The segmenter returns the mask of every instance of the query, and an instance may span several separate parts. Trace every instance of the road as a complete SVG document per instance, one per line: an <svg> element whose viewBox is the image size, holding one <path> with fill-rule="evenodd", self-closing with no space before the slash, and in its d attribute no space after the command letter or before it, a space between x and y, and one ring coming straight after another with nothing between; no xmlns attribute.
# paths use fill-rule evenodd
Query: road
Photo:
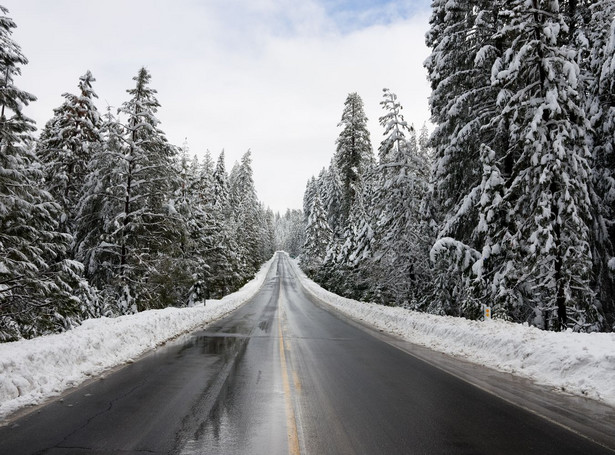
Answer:
<svg viewBox="0 0 615 455"><path fill-rule="evenodd" d="M412 348L393 338L380 334L335 314L304 291L287 256L278 254L259 293L232 315L190 335L181 338L131 364L118 369L0 427L0 454L109 454L113 453L236 454L554 454L598 454L615 453L604 446L612 443L607 433L613 415L599 407L593 422L600 422L607 430L593 432L592 416L584 416L567 405L555 406L561 396L551 401L530 385L505 380L502 375L476 367L457 367L457 361ZM491 389L486 378L495 378L499 386ZM582 435L585 429L601 445ZM480 387L470 384L475 376ZM493 394L502 389L503 399ZM578 409L592 409L586 403Z"/></svg>

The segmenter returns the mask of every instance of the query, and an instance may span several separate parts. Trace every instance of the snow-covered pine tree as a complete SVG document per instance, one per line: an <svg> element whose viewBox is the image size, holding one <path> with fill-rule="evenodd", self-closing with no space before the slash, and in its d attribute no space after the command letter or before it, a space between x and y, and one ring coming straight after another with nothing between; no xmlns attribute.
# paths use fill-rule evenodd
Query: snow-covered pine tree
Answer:
<svg viewBox="0 0 615 455"><path fill-rule="evenodd" d="M323 206L327 214L327 218L334 235L334 238L338 238L342 235L344 227L343 223L342 202L342 185L339 172L335 163L335 157L332 157L329 169L323 169L317 179L317 183L321 196Z"/></svg>
<svg viewBox="0 0 615 455"><path fill-rule="evenodd" d="M225 154L222 150L217 160L213 173L211 203L209 207L211 215L209 222L202 234L209 247L207 254L207 261L209 273L207 280L210 297L219 298L237 289L242 283L243 277L239 272L242 266L239 248L235 236L235 224L232 218L230 198L229 177L226 172L225 159Z"/></svg>
<svg viewBox="0 0 615 455"><path fill-rule="evenodd" d="M568 28L557 1L517 0L508 3L508 9L503 13L508 19L499 36L510 47L494 65L493 74L494 85L500 89L498 100L501 107L501 117L509 123L509 145L514 149L511 182L504 196L512 205L511 215L516 225L507 249L514 259L514 266L521 274L520 285L529 287L532 305L535 309L534 324L548 329L562 329L570 326L578 330L595 330L601 328L604 322L600 311L595 305L590 284L592 277L592 262L590 242L592 217L591 202L592 184L586 133L590 127L580 103L579 70L574 49L565 42Z"/></svg>
<svg viewBox="0 0 615 455"><path fill-rule="evenodd" d="M197 156L194 156L192 164L194 174L198 175L198 191L203 202L204 202L210 205L213 203L214 171L215 166L210 151L207 149L201 164L199 162Z"/></svg>
<svg viewBox="0 0 615 455"><path fill-rule="evenodd" d="M385 138L381 143L378 150L379 160L379 165L382 169L381 174L386 174L386 165L392 162L394 163L399 156L399 150L404 148L407 142L406 133L410 133L410 128L401 113L402 107L395 94L386 88L383 91L383 99L380 103L386 114L379 118L379 123L384 129Z"/></svg>
<svg viewBox="0 0 615 455"><path fill-rule="evenodd" d="M343 128L336 142L337 146L334 160L341 184L341 224L344 226L349 217L351 209L356 199L361 192L363 176L374 163L373 151L367 126L367 118L364 111L363 102L359 95L355 92L349 94L345 102L342 117L338 126Z"/></svg>
<svg viewBox="0 0 615 455"><path fill-rule="evenodd" d="M7 16L8 10L0 5L0 111L0 341L16 340L22 337L31 337L69 328L85 317L97 315L95 296L85 281L80 277L82 266L77 262L65 259L72 239L70 235L57 232L60 207L52 199L51 195L42 189L42 173L33 151L34 141L32 133L35 129L33 122L23 114L22 108L37 98L15 86L15 77L20 75L20 66L28 63L19 46L12 38L12 31L16 26L13 20Z"/></svg>
<svg viewBox="0 0 615 455"><path fill-rule="evenodd" d="M342 239L337 261L344 274L343 282L331 284L336 291L346 296L361 300L369 299L372 293L372 268L373 264L372 260L374 240L374 232L372 226L372 217L368 212L368 205L364 201L369 201L371 194L371 185L367 184L370 179L366 178L362 193L356 199L349 218L346 224L346 230Z"/></svg>
<svg viewBox="0 0 615 455"><path fill-rule="evenodd" d="M182 232L178 240L182 243L177 256L169 256L165 262L164 274L157 275L157 281L161 288L160 297L161 302L166 306L186 304L192 306L199 301L204 301L207 296L207 285L206 280L208 269L205 255L207 246L202 234L208 223L209 212L205 209L205 202L203 192L203 185L205 177L202 173L196 155L193 159L189 159L189 148L186 141L180 149L177 159L177 170L179 177L179 184L175 192L175 196L171 206L180 216Z"/></svg>
<svg viewBox="0 0 615 455"><path fill-rule="evenodd" d="M429 142L434 154L433 178L434 185L427 198L430 204L424 204L423 210L429 210L436 221L438 242L434 245L431 257L437 261L433 270L433 286L424 301L424 307L439 313L462 315L471 317L475 312L465 305L470 295L467 288L469 277L462 274L469 272L465 262L479 246L474 244L474 228L478 222L477 187L481 183L482 168L480 159L482 146L486 145L496 152L495 160L505 162L505 172L510 174L512 159L506 142L508 135L507 117L496 121L498 89L491 84L491 69L495 60L502 54L507 43L496 34L502 23L502 11L504 2L479 0L464 1L433 0L432 7L431 28L427 35L427 43L433 51L425 63L433 91L429 101L433 123L437 125Z"/></svg>
<svg viewBox="0 0 615 455"><path fill-rule="evenodd" d="M245 280L249 279L258 269L260 265L265 259L259 253L259 213L260 209L254 185L251 163L251 152L248 150L242 157L241 164L233 168L231 180L231 193L233 196L233 208L236 240L239 246L239 252L246 267L243 271Z"/></svg>
<svg viewBox="0 0 615 455"><path fill-rule="evenodd" d="M259 205L259 251L260 263L264 262L273 256L275 249L275 215L271 209L267 207L266 208L262 202Z"/></svg>
<svg viewBox="0 0 615 455"><path fill-rule="evenodd" d="M615 2L604 0L592 2L590 9L590 18L585 26L578 31L578 41L585 57L581 62L587 88L586 109L592 125L593 175L595 193L592 198L594 203L594 224L592 244L597 295L606 314L609 327L615 328L615 235Z"/></svg>
<svg viewBox="0 0 615 455"><path fill-rule="evenodd" d="M213 202L215 210L219 212L221 216L228 214L230 201L228 178L225 165L225 155L224 150L222 150L217 160L213 175Z"/></svg>
<svg viewBox="0 0 615 455"><path fill-rule="evenodd" d="M167 142L164 134L158 127L157 111L160 106L156 96L156 91L150 87L151 74L143 67L134 78L135 88L126 91L132 97L120 107L119 113L126 116L122 148L123 160L118 166L121 177L119 189L121 204L113 222L115 228L112 234L118 247L119 279L123 283L122 300L128 308L135 302L139 310L157 307L159 303L156 278L166 273L160 261L169 256L175 256L180 246L181 222L169 203L178 182L173 160L177 150Z"/></svg>
<svg viewBox="0 0 615 455"><path fill-rule="evenodd" d="M135 77L136 87L127 91L132 96L118 111L127 117L124 123L117 122L109 113L104 129L105 140L93 158L84 195L80 204L80 222L85 226L94 226L100 221L99 235L90 235L83 229L78 236L77 251L87 264L88 274L99 289L103 290L107 301L116 313L126 313L165 305L157 296L164 285L164 275L168 273L169 258L179 257L183 233L181 218L172 204L173 193L179 186L178 175L173 161L177 151L166 140L163 132L158 129L159 122L155 115L159 106L154 90L148 86L152 76L143 67Z"/></svg>
<svg viewBox="0 0 615 455"><path fill-rule="evenodd" d="M481 174L479 155L481 143L491 143L497 128L486 128L493 116L497 91L492 86L490 78L491 65L501 52L502 43L494 38L499 22L500 1L470 0L433 0L432 13L426 43L433 51L425 62L432 88L432 93L429 100L433 123L437 126L430 139L434 152L434 193L446 224L454 231L441 233L441 236L452 236L461 241L469 241L473 223L459 219L451 223L449 219L457 214L462 200L480 180Z"/></svg>
<svg viewBox="0 0 615 455"><path fill-rule="evenodd" d="M311 206L312 208L314 198L318 190L316 178L313 176L308 179L306 184L306 188L304 192L303 199L303 206L304 220L306 227L308 222L309 222ZM324 167L321 173L325 172Z"/></svg>
<svg viewBox="0 0 615 455"><path fill-rule="evenodd" d="M101 131L102 121L93 99L98 98L91 85L96 81L89 70L78 81L79 94L66 93L62 95L65 99L64 103L54 110L54 116L46 125L37 144L37 154L43 165L45 186L62 208L61 225L62 230L71 234L75 232L75 213L84 185L87 174L87 167L92 157L93 151L101 141Z"/></svg>
<svg viewBox="0 0 615 455"><path fill-rule="evenodd" d="M481 182L470 194L466 200L467 204L475 204L478 208L478 221L472 235L472 242L479 250L478 259L471 264L471 271L466 268L466 279L471 279L470 288L463 310L466 315L476 317L481 314L481 306L487 302L492 308L493 317L521 322L531 320L534 315L534 310L527 297L527 287L520 283L519 269L515 266L520 258L515 256L517 251L513 237L515 219L511 207L510 194L506 194L508 183L504 177L496 160L496 154L490 147L483 145L481 151L481 162L483 166L483 173Z"/></svg>
<svg viewBox="0 0 615 455"><path fill-rule="evenodd" d="M373 213L376 213L373 274L377 277L373 285L378 288L379 298L386 303L404 304L416 307L419 299L422 295L429 280L429 252L431 240L422 211L428 189L430 166L426 155L420 153L413 128L406 123L401 112L402 107L394 93L384 88L384 99L381 103L385 113L379 120L384 129L385 137L379 148L378 182Z"/></svg>
<svg viewBox="0 0 615 455"><path fill-rule="evenodd" d="M301 266L309 275L317 272L322 264L329 245L332 239L332 232L327 220L327 216L321 201L319 192L317 190L312 198L305 234L305 240L301 260Z"/></svg>
<svg viewBox="0 0 615 455"><path fill-rule="evenodd" d="M77 206L74 239L74 257L85 265L85 274L90 283L102 291L101 296L106 315L110 315L117 311L115 297L115 291L109 292L116 282L118 275L115 244L109 234L115 229L113 221L119 209L121 195L116 191L120 186L122 177L117 166L123 159L121 148L123 129L108 107L103 120L101 130L102 141L94 147L92 157L87 166L88 170L81 196Z"/></svg>

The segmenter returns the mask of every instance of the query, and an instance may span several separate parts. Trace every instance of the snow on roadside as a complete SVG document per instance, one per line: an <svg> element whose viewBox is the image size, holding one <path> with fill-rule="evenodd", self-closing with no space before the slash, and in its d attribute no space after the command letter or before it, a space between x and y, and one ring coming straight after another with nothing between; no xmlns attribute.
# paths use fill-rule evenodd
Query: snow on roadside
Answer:
<svg viewBox="0 0 615 455"><path fill-rule="evenodd" d="M5 343L0 343L0 421L13 412L25 406L37 404L111 368L128 362L178 336L221 318L244 303L256 294L263 284L274 258L265 263L254 278L238 291L219 300L208 300L205 306L201 304L190 308L170 308L146 311L133 315L85 320L79 327L63 333L38 337L34 339Z"/></svg>
<svg viewBox="0 0 615 455"><path fill-rule="evenodd" d="M615 407L615 333L599 333L547 332L534 327L497 320L485 321L472 321L455 317L430 315L400 308L361 302L341 297L322 288L303 274L296 262L292 261L305 289L323 302L330 305L350 317L367 323L386 332L399 336L405 340L485 366L531 379L537 383L550 386L562 391L599 400Z"/></svg>

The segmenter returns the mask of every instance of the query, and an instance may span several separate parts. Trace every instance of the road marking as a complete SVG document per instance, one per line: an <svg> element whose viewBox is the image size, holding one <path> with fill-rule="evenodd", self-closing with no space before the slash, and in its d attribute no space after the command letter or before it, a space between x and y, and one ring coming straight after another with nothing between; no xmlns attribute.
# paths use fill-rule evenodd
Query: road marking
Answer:
<svg viewBox="0 0 615 455"><path fill-rule="evenodd" d="M292 400L290 382L287 367L285 352L284 340L281 319L282 319L281 308L281 303L279 309L278 324L280 359L281 364L283 385L286 412L287 422L287 429L289 452L292 455L300 455L300 451L298 434Z"/></svg>

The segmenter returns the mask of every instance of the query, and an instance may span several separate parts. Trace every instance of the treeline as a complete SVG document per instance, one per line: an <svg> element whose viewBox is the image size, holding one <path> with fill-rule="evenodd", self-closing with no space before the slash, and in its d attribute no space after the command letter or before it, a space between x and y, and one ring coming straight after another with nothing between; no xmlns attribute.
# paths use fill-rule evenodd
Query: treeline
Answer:
<svg viewBox="0 0 615 455"><path fill-rule="evenodd" d="M109 108L102 116L95 104L94 78L89 71L79 79L77 92L63 94L64 100L42 130L39 140L34 139L35 123L25 116L22 109L37 98L15 86L15 79L27 60L11 37L15 24L7 15L8 11L0 6L0 106L0 342L68 329L85 318L126 314L148 309L189 305L207 298L217 298L237 289L253 276L262 262L271 256L275 247L275 215L257 200L252 174L250 151L227 173L222 152L215 163L208 153L202 161L188 155L187 146L177 147L168 142L156 116L159 106L147 69L139 70L125 102L115 113Z"/></svg>
<svg viewBox="0 0 615 455"><path fill-rule="evenodd" d="M429 101L435 129L428 142L415 141L411 129L395 118L394 97L386 91L384 104L387 114L380 120L387 134L379 149L379 161L374 164L359 102L349 109L350 95L342 120L343 128L332 165L307 185L306 206L309 211L304 267L326 286L348 295L435 313L480 318L482 303L492 306L494 317L531 324L549 330L610 331L615 327L615 257L615 102L615 4L611 1L466 1L434 0L427 41L432 52L425 64L433 91ZM349 111L356 125L350 128Z"/></svg>
<svg viewBox="0 0 615 455"><path fill-rule="evenodd" d="M378 149L378 159L374 156L362 100L357 93L350 93L346 100L340 125L343 129L337 140L337 148L329 167L308 181L304 198L304 212L306 216L306 237L300 264L306 272L330 290L348 297L416 308L420 307L429 288L429 250L433 236L433 226L428 222L429 166L428 132L425 126L418 136L403 118L401 106L395 94L385 89L382 104L385 114L379 119L386 135Z"/></svg>

